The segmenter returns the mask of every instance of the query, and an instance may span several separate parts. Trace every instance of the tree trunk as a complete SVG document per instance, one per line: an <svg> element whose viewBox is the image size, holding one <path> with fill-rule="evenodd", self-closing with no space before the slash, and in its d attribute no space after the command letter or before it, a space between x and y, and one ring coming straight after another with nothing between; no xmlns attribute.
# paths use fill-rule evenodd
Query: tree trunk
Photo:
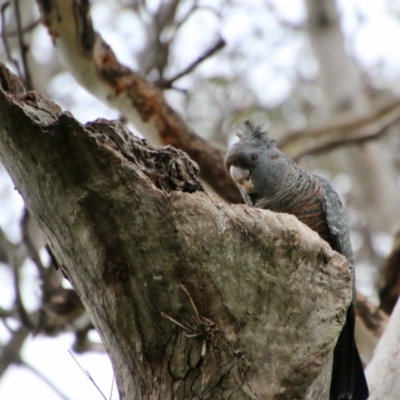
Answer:
<svg viewBox="0 0 400 400"><path fill-rule="evenodd" d="M82 126L71 116L33 92L25 94L15 77L2 67L0 72L0 156L65 274L78 292L104 343L113 364L121 399L307 399L327 398L330 380L332 350L345 318L345 312L351 300L350 270L345 259L294 217L239 205L228 205L215 195L205 194L197 177L198 168L184 153L171 147L159 148L133 136L120 123L100 120Z"/></svg>
<svg viewBox="0 0 400 400"><path fill-rule="evenodd" d="M383 334L381 339L376 347L373 359L368 365L366 369L366 374L370 387L370 395L369 400L398 400L400 391L400 382L398 378L400 371L399 335L400 327L399 323L400 319L400 303L397 302L390 319L387 327Z"/></svg>

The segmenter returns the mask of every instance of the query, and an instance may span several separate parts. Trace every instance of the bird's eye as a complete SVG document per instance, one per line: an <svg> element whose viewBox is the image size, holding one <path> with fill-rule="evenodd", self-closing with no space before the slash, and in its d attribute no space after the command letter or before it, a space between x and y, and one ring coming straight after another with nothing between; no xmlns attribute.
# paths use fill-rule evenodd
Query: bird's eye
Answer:
<svg viewBox="0 0 400 400"><path fill-rule="evenodd" d="M256 154L252 154L250 158L251 158L252 162L253 161L257 160L258 156Z"/></svg>

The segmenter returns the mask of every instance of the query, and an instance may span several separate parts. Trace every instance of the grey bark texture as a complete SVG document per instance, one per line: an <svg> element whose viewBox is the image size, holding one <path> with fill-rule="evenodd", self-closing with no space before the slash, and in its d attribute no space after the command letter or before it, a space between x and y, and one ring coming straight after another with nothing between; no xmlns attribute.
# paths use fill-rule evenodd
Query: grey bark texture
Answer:
<svg viewBox="0 0 400 400"><path fill-rule="evenodd" d="M255 209L242 205L228 205L215 195L205 193L197 177L198 168L184 153L171 147L159 148L133 136L118 122L99 120L82 126L68 113L33 92L24 94L15 78L2 66L0 73L0 157L65 274L75 287L102 338L114 367L121 399L325 399L329 390L332 350L345 318L345 312L351 300L350 270L346 260L293 216Z"/></svg>

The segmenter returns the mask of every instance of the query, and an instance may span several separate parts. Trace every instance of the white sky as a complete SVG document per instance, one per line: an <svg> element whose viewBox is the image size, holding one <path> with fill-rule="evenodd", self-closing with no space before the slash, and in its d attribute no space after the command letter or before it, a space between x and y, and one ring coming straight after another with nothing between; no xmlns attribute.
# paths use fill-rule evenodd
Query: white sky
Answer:
<svg viewBox="0 0 400 400"><path fill-rule="evenodd" d="M397 81L400 62L400 54L398 50L400 39L399 5L395 1L373 0L340 0L343 17L343 25L349 40L349 45L359 61L366 69L374 69L379 62L384 64L385 82ZM66 334L54 339L44 338L39 336L28 340L23 351L24 358L53 382L62 391L72 399L100 399L101 397L91 383L84 375L68 352L72 342L71 335ZM262 0L252 0L245 3L240 11L228 11L221 27L217 26L217 20L209 13L205 13L191 23L190 33L181 38L182 42L191 43L177 64L184 66L198 56L199 48L203 44L201 36L204 31L220 30L228 42L228 46L241 46L244 35L251 35L256 24L263 28L269 23L273 26L275 22L261 19L256 10ZM75 83L68 73L55 77L48 90L62 104L73 104L71 111L82 123L99 117L116 118L118 114L103 105ZM93 11L96 26L102 33L124 63L134 68L137 66L131 53L126 53L126 46L121 45L121 38L128 40L133 31L132 26L136 17L127 13L116 17L105 5L98 2ZM23 367L12 367L0 382L0 398L6 400L32 399L51 400L60 399L49 387L34 376L30 371ZM21 215L22 201L2 167L0 167L0 226L14 242L19 239L19 231L18 222ZM109 360L106 356L97 354L89 354L82 356L76 356L84 369L88 370L108 398L113 375ZM261 82L274 82L269 93L265 93L265 102L278 101L280 96L290 90L285 79L277 78L266 63L259 63L253 70L250 82L256 90ZM276 5L283 19L298 23L304 16L303 4L301 0L276 1ZM276 59L283 67L297 62L297 55L301 41L293 40L280 50ZM7 307L12 294L10 277L0 266L0 306ZM51 43L44 29L38 29L37 34L37 46L35 50L45 62ZM263 52L262 42L245 43L249 52ZM202 72L206 75L216 67L212 59L202 66ZM388 252L388 238L376 237L377 245ZM6 341L8 333L0 323L0 345ZM84 100L85 108L75 102L67 100L76 97ZM135 32L137 43L143 43L143 32ZM37 278L32 274L27 278L28 284ZM230 65L220 67L229 74ZM207 2L212 6L216 2L211 0ZM119 397L114 389L114 399ZM364 285L372 285L369 279ZM63 92L58 91L58 87L63 87ZM390 5L391 13L386 12ZM360 17L363 22L360 26Z"/></svg>

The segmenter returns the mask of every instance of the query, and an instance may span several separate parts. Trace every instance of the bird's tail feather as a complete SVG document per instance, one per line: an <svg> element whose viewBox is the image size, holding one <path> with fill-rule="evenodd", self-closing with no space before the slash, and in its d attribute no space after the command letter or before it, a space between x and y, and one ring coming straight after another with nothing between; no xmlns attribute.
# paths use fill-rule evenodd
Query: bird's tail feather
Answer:
<svg viewBox="0 0 400 400"><path fill-rule="evenodd" d="M334 350L334 355L330 393L330 400L338 400L342 399L349 400L367 400L369 395L368 387L366 381L362 364L354 339L354 329L355 319L354 306L352 303L347 312L346 321L340 334Z"/></svg>

